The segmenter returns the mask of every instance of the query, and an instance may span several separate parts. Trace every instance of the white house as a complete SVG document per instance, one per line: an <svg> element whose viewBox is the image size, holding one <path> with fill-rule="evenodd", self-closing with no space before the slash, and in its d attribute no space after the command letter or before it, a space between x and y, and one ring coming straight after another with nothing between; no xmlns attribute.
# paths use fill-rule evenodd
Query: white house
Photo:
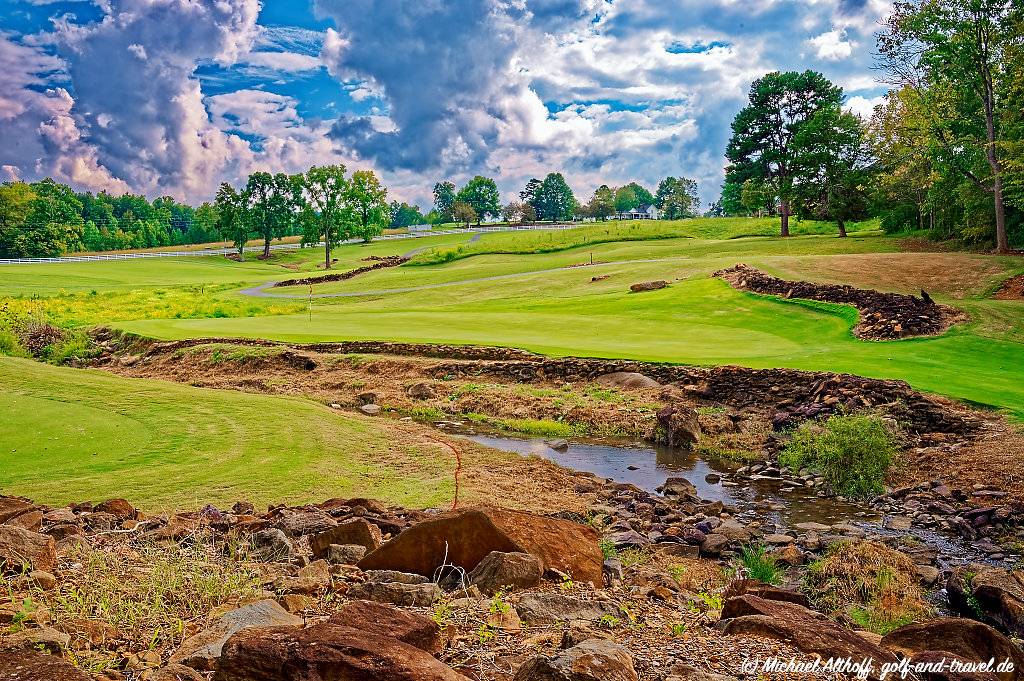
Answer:
<svg viewBox="0 0 1024 681"><path fill-rule="evenodd" d="M659 219L660 212L656 206L652 205L645 205L631 211L617 212L614 217L619 220L629 220L646 219L655 220Z"/></svg>

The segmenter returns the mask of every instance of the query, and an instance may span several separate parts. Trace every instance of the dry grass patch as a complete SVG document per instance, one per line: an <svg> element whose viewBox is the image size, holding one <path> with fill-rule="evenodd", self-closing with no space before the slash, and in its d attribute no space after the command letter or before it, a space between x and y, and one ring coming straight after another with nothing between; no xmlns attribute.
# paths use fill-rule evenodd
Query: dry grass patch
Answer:
<svg viewBox="0 0 1024 681"><path fill-rule="evenodd" d="M864 629L883 635L916 619L929 616L932 611L918 582L912 561L904 554L879 543L870 541L841 542L830 548L824 557L809 565L804 584L809 597L816 606L826 612L834 614L844 613Z"/></svg>

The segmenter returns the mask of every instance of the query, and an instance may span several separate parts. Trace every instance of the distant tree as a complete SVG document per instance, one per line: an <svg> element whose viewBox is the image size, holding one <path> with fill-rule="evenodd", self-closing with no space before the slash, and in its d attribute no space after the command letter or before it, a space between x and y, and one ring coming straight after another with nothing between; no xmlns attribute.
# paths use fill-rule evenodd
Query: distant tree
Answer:
<svg viewBox="0 0 1024 681"><path fill-rule="evenodd" d="M538 211L537 198L543 181L537 178L531 178L527 183L523 190L519 192L520 201L525 204L533 206L536 216L541 217L541 211Z"/></svg>
<svg viewBox="0 0 1024 681"><path fill-rule="evenodd" d="M412 225L423 224L427 222L427 220L420 211L419 206L411 205L407 203L394 201L391 205L390 210L390 222L389 227L395 229L405 228Z"/></svg>
<svg viewBox="0 0 1024 681"><path fill-rule="evenodd" d="M502 218L504 222L512 224L521 222L523 213L522 209L523 203L516 201L512 201L502 207Z"/></svg>
<svg viewBox="0 0 1024 681"><path fill-rule="evenodd" d="M230 184L225 182L220 185L215 199L218 216L218 231L227 239L231 240L237 250L240 260L244 260L244 248L250 237L250 223L247 217L247 208L245 197Z"/></svg>
<svg viewBox="0 0 1024 681"><path fill-rule="evenodd" d="M621 213L630 212L638 207L638 202L636 194L631 186L628 185L615 189L614 198L614 203L616 211Z"/></svg>
<svg viewBox="0 0 1024 681"><path fill-rule="evenodd" d="M753 179L771 188L780 200L781 236L789 236L789 217L791 213L794 190L794 156L793 139L803 125L822 107L841 104L842 90L831 83L821 74L810 70L802 72L771 72L753 82L749 94L749 104L737 114L732 124L732 136L727 146L726 155L730 163L726 173L726 181L738 183Z"/></svg>
<svg viewBox="0 0 1024 681"><path fill-rule="evenodd" d="M31 185L34 196L30 202L22 226L17 232L11 245L11 254L15 257L57 257L65 253L83 250L83 222L81 216L82 204L70 188L48 178Z"/></svg>
<svg viewBox="0 0 1024 681"><path fill-rule="evenodd" d="M264 239L263 259L270 258L272 240L284 236L289 229L295 214L290 200L293 194L290 178L282 172L275 175L262 171L253 173L249 176L243 193L247 207L246 215L252 232Z"/></svg>
<svg viewBox="0 0 1024 681"><path fill-rule="evenodd" d="M36 193L28 183L17 181L3 183L0 187L0 255L14 257L14 242L20 231L24 226L31 207L32 202L36 197Z"/></svg>
<svg viewBox="0 0 1024 681"><path fill-rule="evenodd" d="M438 216L436 222L442 223L453 221L453 204L455 203L456 187L452 182L444 181L435 184L433 189L434 203L434 210Z"/></svg>
<svg viewBox="0 0 1024 681"><path fill-rule="evenodd" d="M333 247L352 237L355 231L358 221L346 199L349 192L349 180L345 177L346 169L343 164L323 166L313 166L301 175L300 185L301 189L300 219L303 226L303 244L313 244L323 241L325 250L324 269L330 269L332 264L331 254Z"/></svg>
<svg viewBox="0 0 1024 681"><path fill-rule="evenodd" d="M469 227L470 223L478 219L477 211L468 202L460 201L456 201L453 205L453 216L456 222L463 223L465 227Z"/></svg>
<svg viewBox="0 0 1024 681"><path fill-rule="evenodd" d="M539 219L549 221L562 221L571 220L575 215L577 203L572 191L561 174L552 172L548 174L538 187L532 204L536 210Z"/></svg>
<svg viewBox="0 0 1024 681"><path fill-rule="evenodd" d="M372 170L360 170L353 173L345 194L345 201L357 224L354 235L368 242L381 233L388 222L390 218L387 200L387 191Z"/></svg>
<svg viewBox="0 0 1024 681"><path fill-rule="evenodd" d="M456 201L469 204L476 214L478 223L488 215L499 215L501 210L500 197L495 180L478 175L469 181L457 194Z"/></svg>
<svg viewBox="0 0 1024 681"><path fill-rule="evenodd" d="M678 178L670 176L660 182L656 193L655 204L660 210L662 219L679 219L693 217L699 209L699 199L697 183L691 179L683 177Z"/></svg>
<svg viewBox="0 0 1024 681"><path fill-rule="evenodd" d="M633 191L636 202L636 208L640 208L646 206L655 205L655 198L651 193L651 192L641 185L635 182L630 182L627 186Z"/></svg>
<svg viewBox="0 0 1024 681"><path fill-rule="evenodd" d="M195 212L192 223L186 237L187 243L198 244L216 241L219 237L218 227L219 217L216 205L205 201Z"/></svg>
<svg viewBox="0 0 1024 681"><path fill-rule="evenodd" d="M603 221L615 213L615 199L614 192L606 185L601 185L595 192L588 204L588 210L589 216Z"/></svg>
<svg viewBox="0 0 1024 681"><path fill-rule="evenodd" d="M723 185L720 199L718 204L719 210L719 214L723 216L734 216L743 214L744 210L741 200L742 185L738 183L726 181Z"/></svg>

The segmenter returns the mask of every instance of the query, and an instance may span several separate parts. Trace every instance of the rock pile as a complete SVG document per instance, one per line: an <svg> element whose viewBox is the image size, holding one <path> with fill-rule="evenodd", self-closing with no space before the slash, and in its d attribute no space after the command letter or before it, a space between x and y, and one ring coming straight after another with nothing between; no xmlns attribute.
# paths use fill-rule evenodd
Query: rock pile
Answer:
<svg viewBox="0 0 1024 681"><path fill-rule="evenodd" d="M395 267L408 262L409 258L397 255L379 258L369 265L342 272L312 277L283 280L275 283L273 287L298 286L306 286L351 279L359 275L379 269Z"/></svg>
<svg viewBox="0 0 1024 681"><path fill-rule="evenodd" d="M943 332L952 324L964 319L964 314L950 307L936 304L923 292L921 297L856 288L848 285L820 284L810 282L781 280L744 264L738 264L733 267L717 271L712 276L721 278L737 289L778 296L852 305L860 311L862 317L853 332L861 338L876 340L888 340L916 336L933 335Z"/></svg>

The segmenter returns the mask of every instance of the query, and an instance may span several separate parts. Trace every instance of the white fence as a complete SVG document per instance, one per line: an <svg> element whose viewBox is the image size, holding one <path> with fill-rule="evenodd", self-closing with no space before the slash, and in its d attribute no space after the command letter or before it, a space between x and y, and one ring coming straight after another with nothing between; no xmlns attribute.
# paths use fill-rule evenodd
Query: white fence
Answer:
<svg viewBox="0 0 1024 681"><path fill-rule="evenodd" d="M141 259L146 258L177 257L192 257L225 255L238 252L235 247L184 251L164 251L134 252L41 258L0 259L0 265L21 264L56 263ZM518 231L537 231L573 229L580 224L553 224L551 225L525 225L519 226L497 225L433 231L383 235L374 238L373 241L380 241L421 238L435 236L468 233L480 233ZM298 249L302 247L301 243L271 244L271 250L287 250ZM360 239L353 239L343 243L360 243ZM324 244L307 244L307 247L315 248ZM262 250L258 247L254 247L250 250Z"/></svg>

